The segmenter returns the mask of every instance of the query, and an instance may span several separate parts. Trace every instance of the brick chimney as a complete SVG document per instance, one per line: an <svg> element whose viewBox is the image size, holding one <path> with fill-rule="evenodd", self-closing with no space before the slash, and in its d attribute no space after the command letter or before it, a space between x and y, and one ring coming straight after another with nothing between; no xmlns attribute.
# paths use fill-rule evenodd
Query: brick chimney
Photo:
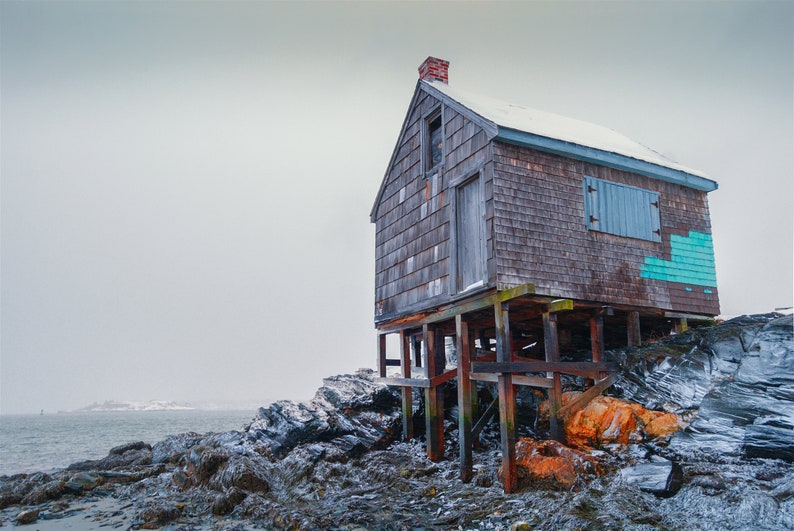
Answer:
<svg viewBox="0 0 794 531"><path fill-rule="evenodd" d="M421 65L418 70L420 79L427 81L440 81L446 84L448 83L448 75L449 61L429 56Z"/></svg>

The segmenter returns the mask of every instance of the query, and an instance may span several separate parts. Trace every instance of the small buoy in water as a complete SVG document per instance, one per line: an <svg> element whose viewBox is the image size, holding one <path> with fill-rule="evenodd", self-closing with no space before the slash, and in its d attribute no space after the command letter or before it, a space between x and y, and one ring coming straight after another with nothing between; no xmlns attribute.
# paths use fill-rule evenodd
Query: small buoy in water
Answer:
<svg viewBox="0 0 794 531"><path fill-rule="evenodd" d="M44 415L44 410L42 409L41 408L40 415Z"/></svg>

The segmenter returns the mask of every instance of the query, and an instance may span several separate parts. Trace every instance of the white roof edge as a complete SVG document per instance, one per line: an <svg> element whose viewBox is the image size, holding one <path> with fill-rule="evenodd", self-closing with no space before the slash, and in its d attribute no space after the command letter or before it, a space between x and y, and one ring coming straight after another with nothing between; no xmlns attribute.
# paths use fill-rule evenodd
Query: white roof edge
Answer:
<svg viewBox="0 0 794 531"><path fill-rule="evenodd" d="M485 96L473 94L450 86L440 81L421 82L475 113L488 121L497 125L501 134L503 130L527 133L532 136L543 137L633 159L679 172L705 180L712 184L703 183L707 192L716 189L717 185L706 173L687 167L669 159L663 155L609 128L556 114L509 103Z"/></svg>

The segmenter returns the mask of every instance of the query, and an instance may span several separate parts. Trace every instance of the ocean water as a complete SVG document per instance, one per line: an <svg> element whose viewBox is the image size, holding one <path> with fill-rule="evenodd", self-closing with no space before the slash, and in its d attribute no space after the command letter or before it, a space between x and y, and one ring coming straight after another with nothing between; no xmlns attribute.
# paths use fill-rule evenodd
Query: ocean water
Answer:
<svg viewBox="0 0 794 531"><path fill-rule="evenodd" d="M221 432L240 429L254 418L256 411L210 411L188 410L184 411L136 411L63 413L39 415L0 415L0 476L24 472L47 471L65 467L74 462L105 457L111 448L126 443L140 441L152 444L162 440L169 435L193 431L198 433Z"/></svg>

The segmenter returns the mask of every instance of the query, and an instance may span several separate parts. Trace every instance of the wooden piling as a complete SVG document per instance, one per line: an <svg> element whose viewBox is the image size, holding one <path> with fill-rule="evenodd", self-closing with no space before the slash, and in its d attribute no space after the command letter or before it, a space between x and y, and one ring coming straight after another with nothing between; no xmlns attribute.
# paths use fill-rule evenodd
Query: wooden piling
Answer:
<svg viewBox="0 0 794 531"><path fill-rule="evenodd" d="M598 311L589 318L592 360L595 363L601 362L604 350L603 318ZM603 371L598 377L602 378L607 375ZM593 380L587 380L591 385L595 383Z"/></svg>
<svg viewBox="0 0 794 531"><path fill-rule="evenodd" d="M460 468L460 476L462 481L469 482L472 478L473 473L472 468L473 463L472 452L473 445L472 428L473 417L472 404L472 382L469 377L471 366L471 356L472 348L467 322L458 314L455 318L456 332L456 344L458 360L457 375L458 392Z"/></svg>
<svg viewBox="0 0 794 531"><path fill-rule="evenodd" d="M516 463L516 397L515 388L512 382L512 373L500 373L497 382L499 404L503 478L504 492L511 493L517 490L518 483ZM497 362L511 362L511 340L509 322L509 303L495 303L494 308L497 349Z"/></svg>
<svg viewBox="0 0 794 531"><path fill-rule="evenodd" d="M413 418L412 387L401 387L402 399L402 416L403 436L405 440L413 439ZM412 378L411 365L410 336L406 334L405 330L400 330L400 354L401 370L403 378Z"/></svg>
<svg viewBox="0 0 794 531"><path fill-rule="evenodd" d="M552 438L560 442L564 442L564 426L558 421L557 414L562 406L562 394L561 377L560 373L555 371L548 376L553 378L553 387L548 391L549 399L550 433ZM557 331L557 315L554 313L544 312L542 317L543 323L545 350L546 361L552 363L560 361L558 336Z"/></svg>
<svg viewBox="0 0 794 531"><path fill-rule="evenodd" d="M438 386L431 386L425 389L425 404L427 451L428 458L433 461L438 461L442 459L444 446L443 431L443 397ZM427 371L428 378L431 379L439 374L443 367L438 367L437 343L436 330L427 325L423 325L423 338L425 346L423 353L423 361Z"/></svg>
<svg viewBox="0 0 794 531"><path fill-rule="evenodd" d="M386 370L387 364L386 359L387 355L386 348L386 333L382 333L378 335L378 345L377 354L378 358L377 362L379 370L379 377L386 377Z"/></svg>
<svg viewBox="0 0 794 531"><path fill-rule="evenodd" d="M641 333L639 311L629 311L627 315L627 343L629 347L639 347L641 344Z"/></svg>

